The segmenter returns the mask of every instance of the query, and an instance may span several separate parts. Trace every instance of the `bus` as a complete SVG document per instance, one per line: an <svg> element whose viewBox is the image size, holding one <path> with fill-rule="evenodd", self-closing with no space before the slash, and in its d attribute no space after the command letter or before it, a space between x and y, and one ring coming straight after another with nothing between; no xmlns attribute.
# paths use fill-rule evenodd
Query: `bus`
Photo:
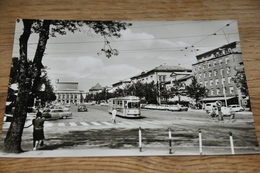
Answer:
<svg viewBox="0 0 260 173"><path fill-rule="evenodd" d="M108 100L109 112L110 113L112 113L112 110L115 109L117 110L117 115L125 117L139 117L141 116L140 107L140 101L139 97L133 96L124 96L126 97L122 97L112 98Z"/></svg>

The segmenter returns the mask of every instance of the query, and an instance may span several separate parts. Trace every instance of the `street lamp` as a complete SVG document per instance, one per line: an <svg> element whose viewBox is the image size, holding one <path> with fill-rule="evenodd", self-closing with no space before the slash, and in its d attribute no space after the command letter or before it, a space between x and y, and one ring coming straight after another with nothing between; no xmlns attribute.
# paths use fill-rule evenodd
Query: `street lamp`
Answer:
<svg viewBox="0 0 260 173"><path fill-rule="evenodd" d="M223 93L225 101L225 105L227 108L227 104L226 93L224 83L223 85Z"/></svg>

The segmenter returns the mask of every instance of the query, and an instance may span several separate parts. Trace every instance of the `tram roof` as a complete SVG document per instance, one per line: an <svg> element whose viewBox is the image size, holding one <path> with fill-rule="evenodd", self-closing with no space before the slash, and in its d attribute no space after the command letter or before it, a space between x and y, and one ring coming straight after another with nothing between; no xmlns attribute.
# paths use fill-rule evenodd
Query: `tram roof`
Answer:
<svg viewBox="0 0 260 173"><path fill-rule="evenodd" d="M111 98L112 99L141 99L139 97L135 96L123 96L125 97L121 97Z"/></svg>

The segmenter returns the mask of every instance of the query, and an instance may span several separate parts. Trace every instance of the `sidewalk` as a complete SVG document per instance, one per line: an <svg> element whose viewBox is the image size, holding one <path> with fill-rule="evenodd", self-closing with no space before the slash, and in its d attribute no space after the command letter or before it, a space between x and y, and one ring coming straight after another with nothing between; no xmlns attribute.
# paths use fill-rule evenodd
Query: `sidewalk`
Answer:
<svg viewBox="0 0 260 173"><path fill-rule="evenodd" d="M169 148L161 147L163 148L151 147L143 147L141 153L139 148L120 148L122 149L102 148L103 147L97 148L85 147L85 149L80 148L80 149L75 148L71 149L44 150L31 151L27 151L23 153L18 154L10 153L0 153L0 158L42 158L65 157L111 157L134 156L191 156L189 155L197 156L201 155L198 147L174 147L173 145L171 155L169 152ZM230 147L203 147L202 155L232 155ZM243 147L239 148L235 148L235 155L244 154L260 154L259 150L256 148L250 148Z"/></svg>

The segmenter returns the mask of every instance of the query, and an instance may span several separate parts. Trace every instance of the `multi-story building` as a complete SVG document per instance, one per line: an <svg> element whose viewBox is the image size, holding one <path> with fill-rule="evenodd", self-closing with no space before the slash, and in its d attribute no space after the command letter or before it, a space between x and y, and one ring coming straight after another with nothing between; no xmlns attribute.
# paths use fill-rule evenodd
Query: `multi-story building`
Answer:
<svg viewBox="0 0 260 173"><path fill-rule="evenodd" d="M56 97L56 102L62 104L77 104L81 103L83 99L82 99L86 93L82 90L79 90L78 87L78 82L61 82L58 80L56 80L55 87L55 92L54 90Z"/></svg>
<svg viewBox="0 0 260 173"><path fill-rule="evenodd" d="M173 72L171 75L171 80L168 82L166 82L166 88L170 90L171 87L174 87L176 81L180 82L183 85L179 88L182 94L180 95L182 96L174 96L174 97L169 99L169 101L178 101L180 99L182 101L187 101L191 103L193 103L193 99L187 96L186 92L186 86L190 85L192 81L192 76L193 78L192 72Z"/></svg>
<svg viewBox="0 0 260 173"><path fill-rule="evenodd" d="M102 87L98 82L97 84L89 89L89 94L92 94L101 93L104 88L105 90L105 87Z"/></svg>
<svg viewBox="0 0 260 173"><path fill-rule="evenodd" d="M140 81L145 83L149 83L153 81L153 82L158 83L156 82L161 83L171 81L171 76L173 72L192 72L192 70L191 69L187 69L183 67L177 66L161 65L153 69L146 72L143 72L140 74L130 78L132 83L137 83L135 82Z"/></svg>
<svg viewBox="0 0 260 173"><path fill-rule="evenodd" d="M124 89L127 85L131 84L131 81L129 77L128 79L122 80L120 80L120 81L113 84L112 83L112 88L108 91L111 93L115 92L117 88Z"/></svg>
<svg viewBox="0 0 260 173"><path fill-rule="evenodd" d="M233 42L228 44L212 50L196 56L197 60L197 63L193 64L193 75L195 75L199 83L205 86L208 90L208 97L201 100L201 101L206 102L212 102L217 100L221 100L226 104L237 103L241 104L241 99L242 99L240 91L236 86L232 79L236 73L235 69L243 67L243 62L240 44L239 42Z"/></svg>

